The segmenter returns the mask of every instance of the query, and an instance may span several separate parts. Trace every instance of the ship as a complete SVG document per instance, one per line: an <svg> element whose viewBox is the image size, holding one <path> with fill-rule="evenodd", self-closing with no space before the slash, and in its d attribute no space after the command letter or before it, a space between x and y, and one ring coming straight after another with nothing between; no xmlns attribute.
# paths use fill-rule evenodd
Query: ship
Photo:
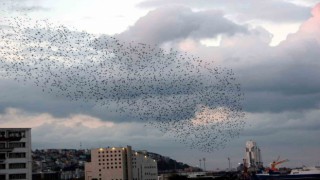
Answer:
<svg viewBox="0 0 320 180"><path fill-rule="evenodd" d="M279 171L280 170L276 167L281 164L289 161L288 159L282 160L280 160L280 156L270 164L271 166L272 167L265 169L267 170L260 174L256 174L256 179L261 180L288 180L292 179L296 180L315 179L320 179L320 166L308 167L297 168L293 169L289 172L284 173Z"/></svg>
<svg viewBox="0 0 320 180"><path fill-rule="evenodd" d="M266 173L256 174L256 178L259 180L290 180L294 179L295 180L316 179L320 179L320 166L316 166L312 167L305 167L292 169L290 173L288 174L282 174L278 172L275 172L271 171L268 173Z"/></svg>

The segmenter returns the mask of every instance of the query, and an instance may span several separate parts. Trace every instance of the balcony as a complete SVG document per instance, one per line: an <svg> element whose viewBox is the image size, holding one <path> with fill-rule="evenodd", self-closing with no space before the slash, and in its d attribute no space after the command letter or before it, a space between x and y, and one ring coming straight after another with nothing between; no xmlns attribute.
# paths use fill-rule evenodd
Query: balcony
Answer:
<svg viewBox="0 0 320 180"><path fill-rule="evenodd" d="M0 137L0 141L20 141L22 138L23 137Z"/></svg>
<svg viewBox="0 0 320 180"><path fill-rule="evenodd" d="M2 148L1 147L0 152L12 152L14 148ZM1 161L1 156L0 159Z"/></svg>

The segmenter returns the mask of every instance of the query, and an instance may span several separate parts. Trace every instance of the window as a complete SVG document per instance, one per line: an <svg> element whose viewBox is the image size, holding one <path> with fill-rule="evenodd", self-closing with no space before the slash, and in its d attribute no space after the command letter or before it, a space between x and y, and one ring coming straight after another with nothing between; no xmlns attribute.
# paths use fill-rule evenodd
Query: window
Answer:
<svg viewBox="0 0 320 180"><path fill-rule="evenodd" d="M10 180L13 179L26 179L26 174L9 174L9 178Z"/></svg>
<svg viewBox="0 0 320 180"><path fill-rule="evenodd" d="M25 158L26 157L26 153L9 153L9 158Z"/></svg>
<svg viewBox="0 0 320 180"><path fill-rule="evenodd" d="M0 143L0 148L5 148L6 143Z"/></svg>
<svg viewBox="0 0 320 180"><path fill-rule="evenodd" d="M26 168L26 163L13 163L9 164L9 169L22 169Z"/></svg>
<svg viewBox="0 0 320 180"><path fill-rule="evenodd" d="M0 164L0 169L6 169L6 164Z"/></svg>
<svg viewBox="0 0 320 180"><path fill-rule="evenodd" d="M9 148L25 148L26 147L26 143L24 142L15 142L13 143L9 143Z"/></svg>
<svg viewBox="0 0 320 180"><path fill-rule="evenodd" d="M6 154L4 153L0 153L0 159L4 160L5 158L6 160Z"/></svg>
<svg viewBox="0 0 320 180"><path fill-rule="evenodd" d="M23 131L9 131L8 133L8 137L19 137L24 138L25 136L25 132Z"/></svg>
<svg viewBox="0 0 320 180"><path fill-rule="evenodd" d="M0 131L0 138L3 137L5 137L5 133L6 135L5 131Z"/></svg>

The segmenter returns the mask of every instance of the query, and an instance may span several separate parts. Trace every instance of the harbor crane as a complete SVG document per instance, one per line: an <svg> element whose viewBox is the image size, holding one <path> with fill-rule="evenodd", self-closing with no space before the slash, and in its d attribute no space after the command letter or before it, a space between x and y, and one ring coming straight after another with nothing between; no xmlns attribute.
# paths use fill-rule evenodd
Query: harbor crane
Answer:
<svg viewBox="0 0 320 180"><path fill-rule="evenodd" d="M276 166L285 162L286 162L290 161L288 159L280 160L280 156L278 156L277 160L273 161L271 164L271 168L269 168L273 171L278 171L278 168L277 170Z"/></svg>

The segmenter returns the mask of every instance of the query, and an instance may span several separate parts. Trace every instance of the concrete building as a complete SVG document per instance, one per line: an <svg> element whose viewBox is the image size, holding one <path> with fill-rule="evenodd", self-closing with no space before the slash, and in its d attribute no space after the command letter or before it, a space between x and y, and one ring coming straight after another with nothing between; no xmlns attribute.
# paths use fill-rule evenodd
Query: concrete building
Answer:
<svg viewBox="0 0 320 180"><path fill-rule="evenodd" d="M99 148L91 150L91 162L85 164L85 179L88 180L157 180L158 175L157 170L157 162L151 158L142 153L136 152L132 150L131 145L126 147Z"/></svg>
<svg viewBox="0 0 320 180"><path fill-rule="evenodd" d="M23 179L28 180L32 180L32 168L31 145L31 128L0 128L0 180Z"/></svg>
<svg viewBox="0 0 320 180"><path fill-rule="evenodd" d="M254 141L251 140L246 142L246 158L247 166L250 168L257 168L262 166L263 164L262 160L261 153L260 149Z"/></svg>

